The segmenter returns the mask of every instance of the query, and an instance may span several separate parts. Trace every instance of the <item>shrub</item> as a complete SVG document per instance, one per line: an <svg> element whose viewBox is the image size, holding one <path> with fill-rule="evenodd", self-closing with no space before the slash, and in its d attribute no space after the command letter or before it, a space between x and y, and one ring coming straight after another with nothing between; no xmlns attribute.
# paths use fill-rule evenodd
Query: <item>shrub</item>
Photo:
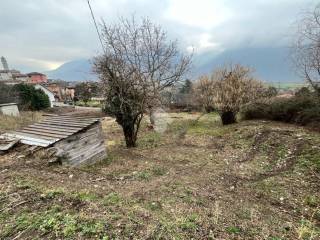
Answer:
<svg viewBox="0 0 320 240"><path fill-rule="evenodd" d="M287 99L274 99L267 103L257 102L245 105L241 110L241 114L242 118L246 120L251 119L265 119L299 124L302 125L315 125L320 122L320 107L319 103L315 97L311 94L300 94L306 91L302 91L294 97Z"/></svg>
<svg viewBox="0 0 320 240"><path fill-rule="evenodd" d="M296 122L303 125L307 124L320 123L320 106L315 106L315 107L304 109L302 110L296 120Z"/></svg>
<svg viewBox="0 0 320 240"><path fill-rule="evenodd" d="M213 105L217 110L221 118L223 125L231 124L236 122L236 116L239 111L241 106L254 100L258 98L260 91L263 87L261 81L255 80L252 74L252 69L239 65L232 65L226 66L218 69L213 73L211 77L214 83L214 88L212 99Z"/></svg>
<svg viewBox="0 0 320 240"><path fill-rule="evenodd" d="M270 106L266 103L261 103L257 102L255 103L251 103L247 104L242 107L241 112L242 118L247 120L252 119L268 119L268 118L270 114Z"/></svg>
<svg viewBox="0 0 320 240"><path fill-rule="evenodd" d="M41 110L50 107L50 104L48 96L40 89L35 89L35 87L31 85L23 84L18 84L13 87L14 90L18 92L20 99L20 104L19 102L20 107L24 109L35 110Z"/></svg>
<svg viewBox="0 0 320 240"><path fill-rule="evenodd" d="M316 107L316 103L312 98L308 97L292 97L294 98L286 99L280 99L273 101L270 107L271 118L272 120L288 122L296 122L297 119L303 110L311 108Z"/></svg>

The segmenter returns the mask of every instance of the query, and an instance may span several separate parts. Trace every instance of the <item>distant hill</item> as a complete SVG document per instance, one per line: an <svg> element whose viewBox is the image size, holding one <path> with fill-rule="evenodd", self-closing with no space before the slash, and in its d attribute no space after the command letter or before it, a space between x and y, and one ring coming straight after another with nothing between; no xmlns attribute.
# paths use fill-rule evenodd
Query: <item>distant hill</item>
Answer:
<svg viewBox="0 0 320 240"><path fill-rule="evenodd" d="M295 72L289 58L289 49L284 47L280 48L251 48L231 50L225 51L219 54L218 55L210 52L199 54L194 56L192 78L197 78L200 74L210 73L215 68L231 62L234 63L239 63L253 67L256 71L256 76L263 81L272 82L300 82L302 81ZM71 61L64 64L55 70L47 72L49 78L66 80L67 81L80 81L97 80L97 76L92 73L92 69L90 61L86 59L81 59L79 60Z"/></svg>
<svg viewBox="0 0 320 240"><path fill-rule="evenodd" d="M61 79L67 81L93 81L97 80L97 76L96 75L92 73L92 66L89 60L85 59L78 59L80 60L76 60L68 62L62 65L56 69L45 73L48 75L48 78L55 79Z"/></svg>
<svg viewBox="0 0 320 240"><path fill-rule="evenodd" d="M278 48L250 48L231 50L225 51L215 56L209 52L196 56L195 55L194 63L196 71L194 72L194 76L198 76L205 73L210 73L215 68L230 63L240 63L254 68L256 72L255 73L258 78L264 81L271 82L301 82L302 80L296 73L290 61L290 50L284 47Z"/></svg>

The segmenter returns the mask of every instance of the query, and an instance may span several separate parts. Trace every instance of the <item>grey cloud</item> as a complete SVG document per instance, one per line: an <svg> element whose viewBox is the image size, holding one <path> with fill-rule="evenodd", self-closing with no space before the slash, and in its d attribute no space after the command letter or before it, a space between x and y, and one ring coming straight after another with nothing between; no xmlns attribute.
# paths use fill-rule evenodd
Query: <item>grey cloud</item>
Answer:
<svg viewBox="0 0 320 240"><path fill-rule="evenodd" d="M5 55L14 67L26 70L47 70L49 63L58 63L80 58L89 58L97 54L101 49L95 32L87 5L85 0L12 0L1 2L0 9L0 55ZM288 44L293 24L299 12L315 5L317 1L309 0L240 0L236 1L232 0L220 1L234 14L220 25L206 30L169 19L164 17L164 13L170 6L172 0L159 1L153 0L90 0L98 21L102 18L108 23L115 21L118 16L128 16L134 13L139 16L148 16L155 22L163 25L170 37L179 39L183 47L192 45L196 47L201 34L208 34L210 41L217 43L224 49L246 46L261 46L284 45ZM201 4L201 1L193 1L197 4Z"/></svg>

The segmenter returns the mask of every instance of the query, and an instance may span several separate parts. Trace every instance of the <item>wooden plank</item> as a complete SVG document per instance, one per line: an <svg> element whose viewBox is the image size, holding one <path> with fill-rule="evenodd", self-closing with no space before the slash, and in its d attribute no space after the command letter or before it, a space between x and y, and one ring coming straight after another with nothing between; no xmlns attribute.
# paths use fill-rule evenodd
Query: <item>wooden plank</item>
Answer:
<svg viewBox="0 0 320 240"><path fill-rule="evenodd" d="M71 155L76 155L84 153L90 150L91 146L99 144L101 144L105 146L104 142L105 141L100 139L98 140L93 140L89 143L85 145L77 144L75 144L71 147L70 145L66 145L66 148L62 148L63 150L67 152Z"/></svg>
<svg viewBox="0 0 320 240"><path fill-rule="evenodd" d="M60 142L55 145L67 151L71 149L80 148L84 148L88 145L101 141L105 141L102 135L98 126L96 126L86 131L78 133L67 138Z"/></svg>
<svg viewBox="0 0 320 240"><path fill-rule="evenodd" d="M69 161L75 164L79 164L89 160L89 159L93 158L97 155L101 153L106 155L106 150L104 145L103 147L100 143L99 145L92 146L91 150L79 155L73 156L70 159L69 157Z"/></svg>
<svg viewBox="0 0 320 240"><path fill-rule="evenodd" d="M71 166L78 166L82 164L93 164L106 158L107 157L107 153L105 149L103 149L98 151L97 151L95 155L92 155L85 158L80 159L73 159L73 160L69 162Z"/></svg>

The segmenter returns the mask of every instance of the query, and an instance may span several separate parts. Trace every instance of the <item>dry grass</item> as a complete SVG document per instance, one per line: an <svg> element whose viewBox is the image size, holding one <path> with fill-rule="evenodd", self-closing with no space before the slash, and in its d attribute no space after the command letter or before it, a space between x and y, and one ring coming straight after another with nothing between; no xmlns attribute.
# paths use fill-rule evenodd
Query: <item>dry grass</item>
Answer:
<svg viewBox="0 0 320 240"><path fill-rule="evenodd" d="M95 165L74 169L62 166L49 166L36 157L18 158L23 152L12 152L5 161L0 161L0 239L11 239L18 236L22 239L51 239L60 238L83 239L258 239L264 240L295 239L319 239L320 208L320 135L300 127L272 122L248 121L225 127L221 125L215 114L206 115L181 113L171 115L173 121L163 134L149 131L144 121L139 140L139 146L135 149L125 149L121 130L114 120L107 118L103 124L109 156L104 161Z"/></svg>
<svg viewBox="0 0 320 240"><path fill-rule="evenodd" d="M25 112L20 112L20 116L18 117L4 115L0 114L0 133L4 132L5 131L18 129L30 124L36 121L38 121L42 119L42 114L41 112L37 112L27 111Z"/></svg>

